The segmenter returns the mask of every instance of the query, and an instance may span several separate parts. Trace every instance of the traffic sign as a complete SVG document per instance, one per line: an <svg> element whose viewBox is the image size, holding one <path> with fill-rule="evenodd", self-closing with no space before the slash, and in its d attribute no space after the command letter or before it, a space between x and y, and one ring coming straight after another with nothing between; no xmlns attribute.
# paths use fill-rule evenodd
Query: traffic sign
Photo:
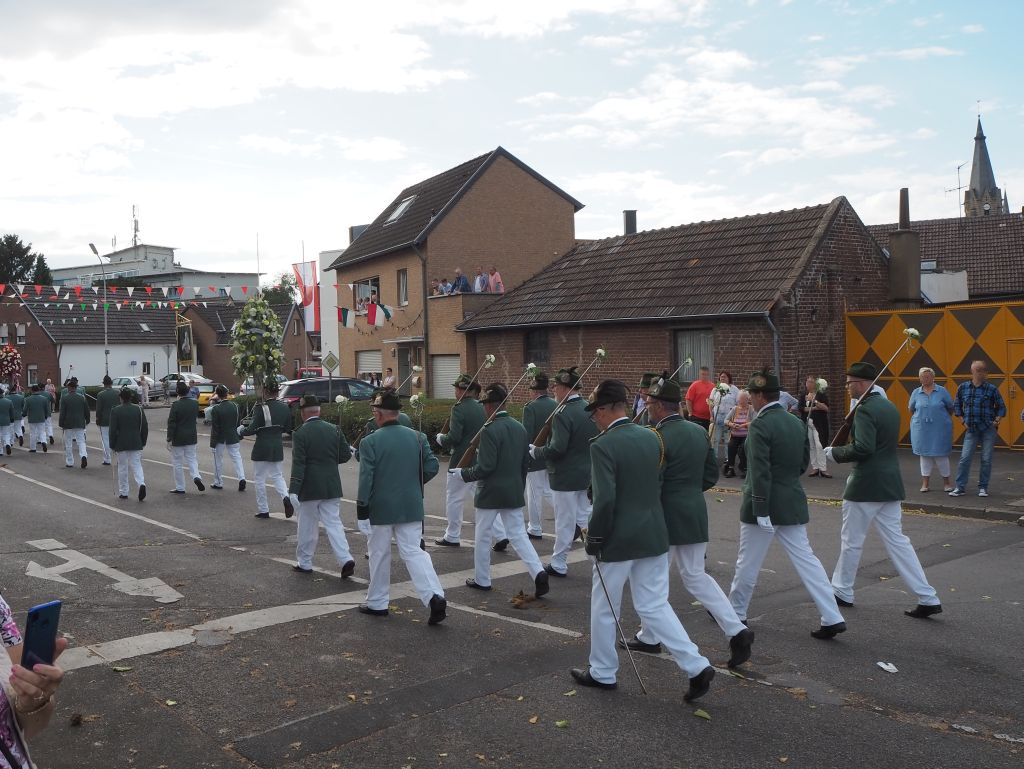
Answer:
<svg viewBox="0 0 1024 769"><path fill-rule="evenodd" d="M321 360L322 366L332 372L337 369L340 362L338 358L332 352L328 352Z"/></svg>

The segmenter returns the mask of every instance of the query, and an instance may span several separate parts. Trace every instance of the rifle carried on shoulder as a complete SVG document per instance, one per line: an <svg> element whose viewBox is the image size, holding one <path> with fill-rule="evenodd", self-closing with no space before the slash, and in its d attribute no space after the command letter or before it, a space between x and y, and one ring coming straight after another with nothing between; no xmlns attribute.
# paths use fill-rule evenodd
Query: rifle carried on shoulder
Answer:
<svg viewBox="0 0 1024 769"><path fill-rule="evenodd" d="M567 400L573 394L574 389L570 388L569 392L561 399L544 423L532 442L533 446L541 446L545 445L550 435L554 418L559 412ZM595 358L580 375L577 382L581 381L586 374L593 366L606 357L606 353L602 348L598 348Z"/></svg>
<svg viewBox="0 0 1024 769"><path fill-rule="evenodd" d="M528 376L532 376L537 368L531 364L517 382L508 390L504 399L500 402L498 406L477 432L466 449L456 467L460 469L471 466L474 463L484 429L492 422L496 414L501 411L502 407L508 400L512 393L523 381Z"/></svg>

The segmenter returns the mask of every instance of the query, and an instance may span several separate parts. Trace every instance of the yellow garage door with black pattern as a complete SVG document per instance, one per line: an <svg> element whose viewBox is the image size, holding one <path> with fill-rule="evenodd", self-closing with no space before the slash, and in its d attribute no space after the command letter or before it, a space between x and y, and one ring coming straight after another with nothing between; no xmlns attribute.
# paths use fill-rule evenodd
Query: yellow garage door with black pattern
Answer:
<svg viewBox="0 0 1024 769"><path fill-rule="evenodd" d="M948 306L915 310L846 313L846 363L861 360L868 361L881 368L905 341L904 329L910 327L920 331L921 339L902 351L880 378L879 383L902 412L901 443L910 445L908 401L910 393L919 386L918 371L925 366L935 370L937 383L946 387L954 397L959 384L970 380L971 361L982 360L987 364L990 382L997 386L1007 406L1007 417L999 425L997 446L1024 449L1024 424L1021 419L1024 408L1024 302ZM954 419L954 443L960 444L963 427L958 419Z"/></svg>

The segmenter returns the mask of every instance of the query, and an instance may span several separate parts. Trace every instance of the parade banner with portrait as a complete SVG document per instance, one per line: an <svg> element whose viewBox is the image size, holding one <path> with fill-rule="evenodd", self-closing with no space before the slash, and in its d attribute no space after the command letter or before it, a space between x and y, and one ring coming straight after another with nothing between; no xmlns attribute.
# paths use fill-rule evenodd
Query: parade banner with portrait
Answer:
<svg viewBox="0 0 1024 769"><path fill-rule="evenodd" d="M176 315L176 339L177 361L179 365L186 365L190 366L194 365L195 352L192 325L190 321L186 320L180 315Z"/></svg>

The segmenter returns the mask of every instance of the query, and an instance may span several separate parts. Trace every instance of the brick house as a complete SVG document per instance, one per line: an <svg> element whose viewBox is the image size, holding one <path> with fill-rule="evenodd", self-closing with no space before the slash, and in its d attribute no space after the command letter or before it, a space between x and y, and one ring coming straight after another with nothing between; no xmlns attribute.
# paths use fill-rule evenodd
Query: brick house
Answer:
<svg viewBox="0 0 1024 769"><path fill-rule="evenodd" d="M391 366L401 382L407 378L413 365L422 365L426 371L413 384L439 398L453 395L450 381L476 357L466 348L472 339L454 330L456 325L497 299L497 295L475 294L429 297L431 278L453 278L457 267L472 281L477 267L496 267L508 291L539 271L574 246L574 215L583 205L500 147L405 189L380 213L326 269L335 271L336 306L359 312L361 303L372 298L392 309L392 317L381 326L370 325L365 314L357 314L354 328L338 327L341 377L380 372Z"/></svg>
<svg viewBox="0 0 1024 769"><path fill-rule="evenodd" d="M244 303L224 302L206 302L202 304L190 305L182 314L192 322L192 326L196 363L193 370L236 391L242 383L234 373L231 361L231 340L230 335L233 324L239 319ZM284 355L282 373L289 378L297 378L299 368L309 365L318 365L313 359L309 336L306 331L302 309L296 304L271 305L282 325L283 333L281 344Z"/></svg>
<svg viewBox="0 0 1024 769"><path fill-rule="evenodd" d="M845 311L918 305L914 302L891 303L889 297L889 262L848 201L841 196L826 204L792 210L698 223L583 242L534 277L459 325L477 359L490 352L499 358L491 378L514 383L528 361L548 371L592 360L597 347L605 347L609 358L583 385L588 390L600 379L613 377L635 386L644 371L674 370L687 357L693 357L694 367L679 374L684 383L694 379L697 367L707 365L713 372L730 371L741 386L751 371L765 365L779 371L784 388L798 394L807 375L823 376L831 382L834 399L845 368ZM833 422L839 424L842 410L833 410Z"/></svg>

